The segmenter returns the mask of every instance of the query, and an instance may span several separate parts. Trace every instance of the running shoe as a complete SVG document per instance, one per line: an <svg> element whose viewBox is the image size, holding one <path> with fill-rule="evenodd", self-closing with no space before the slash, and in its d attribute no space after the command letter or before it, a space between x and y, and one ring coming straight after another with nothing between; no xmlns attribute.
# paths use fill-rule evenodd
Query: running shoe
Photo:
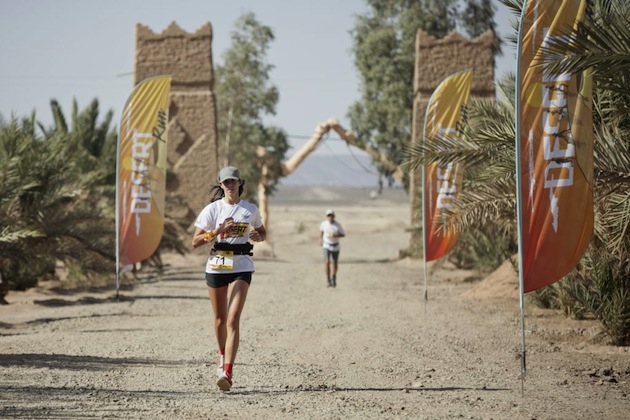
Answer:
<svg viewBox="0 0 630 420"><path fill-rule="evenodd" d="M221 391L228 391L231 389L232 385L232 379L228 373L223 371L217 381L217 385Z"/></svg>
<svg viewBox="0 0 630 420"><path fill-rule="evenodd" d="M217 363L217 377L219 377L223 374L224 366L224 355L219 355L219 357Z"/></svg>

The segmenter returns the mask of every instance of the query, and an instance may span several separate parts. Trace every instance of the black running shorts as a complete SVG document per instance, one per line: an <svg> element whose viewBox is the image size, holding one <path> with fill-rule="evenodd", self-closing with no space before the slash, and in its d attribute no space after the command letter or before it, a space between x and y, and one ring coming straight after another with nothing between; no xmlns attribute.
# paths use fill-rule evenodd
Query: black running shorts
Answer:
<svg viewBox="0 0 630 420"><path fill-rule="evenodd" d="M231 283L236 280L242 280L250 284L252 279L252 272L239 272L235 273L227 273L223 274L211 273L206 273L206 283L208 287L213 288L219 288L228 286Z"/></svg>

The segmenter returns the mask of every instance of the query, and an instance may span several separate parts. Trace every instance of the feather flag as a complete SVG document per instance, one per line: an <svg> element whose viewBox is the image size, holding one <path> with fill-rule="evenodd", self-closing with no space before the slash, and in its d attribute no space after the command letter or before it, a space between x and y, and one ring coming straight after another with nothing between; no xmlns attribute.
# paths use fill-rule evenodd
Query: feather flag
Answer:
<svg viewBox="0 0 630 420"><path fill-rule="evenodd" d="M442 220L446 216L442 213L443 209L453 206L461 191L463 175L463 165L454 161L442 164L434 163L425 166L423 172L423 233L425 261L433 261L443 256L455 245L458 235L453 229L445 229L441 228L445 221L448 225L448 220ZM452 137L459 137L464 107L469 102L472 80L472 71L468 70L453 74L442 81L434 91L427 106L424 128L425 132L424 141L429 141L437 135Z"/></svg>
<svg viewBox="0 0 630 420"><path fill-rule="evenodd" d="M171 76L161 76L146 79L137 85L128 100L122 114L118 143L117 172L116 222L117 226L117 274L121 265L127 266L146 259L154 253L161 240L164 226L167 144L167 126L169 118L169 100Z"/></svg>
<svg viewBox="0 0 630 420"><path fill-rule="evenodd" d="M587 248L593 234L593 138L591 77L587 74L552 73L548 72L549 61L558 59L557 41L569 42L579 24L586 16L587 0L529 0L523 9L519 33L519 66L517 70L517 195L519 200L519 218L523 291L529 292L546 286L561 279L576 266ZM551 54L549 44L557 45Z"/></svg>

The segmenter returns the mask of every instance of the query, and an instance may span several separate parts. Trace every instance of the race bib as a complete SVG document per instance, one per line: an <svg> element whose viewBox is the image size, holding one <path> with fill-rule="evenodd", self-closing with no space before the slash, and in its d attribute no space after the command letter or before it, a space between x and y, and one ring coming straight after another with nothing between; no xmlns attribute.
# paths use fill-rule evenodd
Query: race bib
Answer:
<svg viewBox="0 0 630 420"><path fill-rule="evenodd" d="M214 270L232 270L234 262L234 251L217 251L216 254L212 255L210 260L211 268Z"/></svg>

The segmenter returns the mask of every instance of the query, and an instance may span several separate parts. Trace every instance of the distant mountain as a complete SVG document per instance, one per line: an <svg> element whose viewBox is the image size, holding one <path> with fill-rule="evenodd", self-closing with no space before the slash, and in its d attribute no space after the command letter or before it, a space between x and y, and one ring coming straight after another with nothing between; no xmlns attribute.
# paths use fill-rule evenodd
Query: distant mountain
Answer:
<svg viewBox="0 0 630 420"><path fill-rule="evenodd" d="M376 188L378 185L378 176L377 171L372 165L371 158L365 153L359 153L342 155L338 154L329 156L323 155L311 155L306 158L294 172L287 177L281 179L280 184L288 186L340 186L363 187L372 187Z"/></svg>

